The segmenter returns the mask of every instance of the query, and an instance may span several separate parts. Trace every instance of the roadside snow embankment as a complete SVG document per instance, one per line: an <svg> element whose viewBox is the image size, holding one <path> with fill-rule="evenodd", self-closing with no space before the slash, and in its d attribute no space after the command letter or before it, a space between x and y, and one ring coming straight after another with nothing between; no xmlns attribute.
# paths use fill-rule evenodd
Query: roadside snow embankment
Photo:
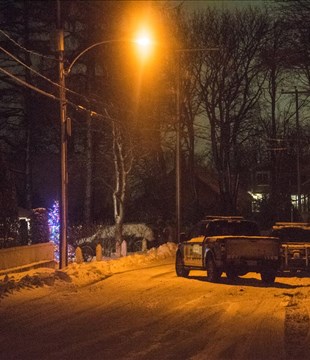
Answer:
<svg viewBox="0 0 310 360"><path fill-rule="evenodd" d="M137 253L119 258L106 258L102 261L93 261L89 263L84 263L80 264L74 263L70 265L63 271L67 274L74 284L81 286L101 280L111 275L129 270L146 267L154 263L162 263L173 262L176 250L176 243L168 243L157 248L153 248L144 253Z"/></svg>
<svg viewBox="0 0 310 360"><path fill-rule="evenodd" d="M144 253L137 253L119 258L105 258L101 261L94 261L87 263L83 263L79 264L75 263L69 264L68 267L62 270L55 270L47 268L41 268L30 270L26 272L14 273L0 277L0 298L15 290L19 290L23 288L32 288L47 285L52 286L55 282L55 280L59 280L72 283L77 286L84 286L104 279L112 275L130 270L151 266L154 264L172 263L174 260L176 249L176 243L167 243L157 248L153 248Z"/></svg>

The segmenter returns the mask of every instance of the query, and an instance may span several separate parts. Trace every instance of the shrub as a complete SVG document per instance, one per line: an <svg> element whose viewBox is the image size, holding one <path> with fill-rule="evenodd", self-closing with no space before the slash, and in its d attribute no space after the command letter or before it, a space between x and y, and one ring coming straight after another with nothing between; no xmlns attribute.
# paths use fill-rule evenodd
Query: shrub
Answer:
<svg viewBox="0 0 310 360"><path fill-rule="evenodd" d="M18 219L18 211L16 197L16 193L15 189L14 180L11 173L3 160L0 155L0 168L1 172L0 181L0 247L10 247L18 245L18 230L19 226Z"/></svg>
<svg viewBox="0 0 310 360"><path fill-rule="evenodd" d="M33 244L49 242L49 236L48 215L47 210L44 208L38 208L32 210L31 221L31 243Z"/></svg>

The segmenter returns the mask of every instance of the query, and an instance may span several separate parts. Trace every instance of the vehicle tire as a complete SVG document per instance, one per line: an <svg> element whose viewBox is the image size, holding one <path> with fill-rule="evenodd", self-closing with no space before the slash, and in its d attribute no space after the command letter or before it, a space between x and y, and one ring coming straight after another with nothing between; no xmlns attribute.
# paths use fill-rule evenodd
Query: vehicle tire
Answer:
<svg viewBox="0 0 310 360"><path fill-rule="evenodd" d="M246 270L242 270L244 271L238 271L237 276L243 276L247 274L249 272Z"/></svg>
<svg viewBox="0 0 310 360"><path fill-rule="evenodd" d="M92 260L95 255L93 250L90 246L86 245L85 245L81 247L83 258L85 262L89 262L92 261Z"/></svg>
<svg viewBox="0 0 310 360"><path fill-rule="evenodd" d="M221 275L217 268L212 256L208 256L207 259L206 265L207 275L207 281L212 282L218 282Z"/></svg>
<svg viewBox="0 0 310 360"><path fill-rule="evenodd" d="M270 271L262 271L261 273L261 277L262 281L268 284L274 283L276 276L276 272L272 270L268 270Z"/></svg>
<svg viewBox="0 0 310 360"><path fill-rule="evenodd" d="M238 273L233 269L228 270L226 271L226 275L229 280L236 280L238 277Z"/></svg>
<svg viewBox="0 0 310 360"><path fill-rule="evenodd" d="M176 273L178 277L187 277L189 274L189 270L184 267L184 264L181 252L177 252L176 256L175 269Z"/></svg>

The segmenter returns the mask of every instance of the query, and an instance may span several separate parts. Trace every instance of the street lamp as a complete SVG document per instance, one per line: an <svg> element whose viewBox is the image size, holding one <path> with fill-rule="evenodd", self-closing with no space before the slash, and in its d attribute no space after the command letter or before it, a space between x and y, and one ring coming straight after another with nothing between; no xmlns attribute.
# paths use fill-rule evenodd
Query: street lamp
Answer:
<svg viewBox="0 0 310 360"><path fill-rule="evenodd" d="M144 26L139 29L136 34L134 38L135 38L134 42L137 46L138 55L142 60L143 61L148 57L149 57L153 48L153 43L155 42L151 39L153 38L148 28Z"/></svg>
<svg viewBox="0 0 310 360"><path fill-rule="evenodd" d="M176 64L177 62L177 84L176 115L176 122L177 120L176 129L176 224L177 238L177 242L180 242L180 235L182 223L181 204L181 121L180 86L181 81L180 77L181 73L180 62L180 54L185 53L192 53L212 51L218 51L218 48L186 48L182 49L176 49L175 52L177 55Z"/></svg>
<svg viewBox="0 0 310 360"><path fill-rule="evenodd" d="M112 43L133 42L141 49L140 52L144 59L150 52L152 41L145 29L133 39L113 39L101 41L91 45L79 53L71 62L66 70L64 66L64 33L60 21L60 6L58 1L57 13L58 15L58 37L59 69L59 87L61 131L60 164L61 164L60 175L61 179L60 180L61 185L60 190L61 194L60 199L60 247L59 252L60 256L59 261L59 268L61 269L67 266L68 261L67 256L67 233L68 211L68 172L67 149L67 140L70 133L70 125L66 115L67 111L66 89L65 84L65 79L70 73L73 66L80 58L80 57L93 48L105 44Z"/></svg>

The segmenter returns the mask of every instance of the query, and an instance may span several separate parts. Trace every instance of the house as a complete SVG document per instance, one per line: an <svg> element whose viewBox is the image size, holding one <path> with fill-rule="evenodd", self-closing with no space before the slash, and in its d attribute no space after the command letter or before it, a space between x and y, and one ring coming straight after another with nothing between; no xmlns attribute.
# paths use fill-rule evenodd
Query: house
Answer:
<svg viewBox="0 0 310 360"><path fill-rule="evenodd" d="M286 164L282 168L278 168L277 179L277 190L279 194L290 202L291 206L290 214L286 215L291 218L285 219L287 220L293 221L297 215L301 220L308 221L310 217L310 180L306 174L310 174L310 167L306 165L306 161L300 166L299 177L294 165L290 162ZM261 209L261 205L264 199L268 199L270 195L272 179L271 165L266 164L262 165L258 165L252 169L251 180L251 185L249 189L249 193L252 198L252 213L259 213Z"/></svg>

